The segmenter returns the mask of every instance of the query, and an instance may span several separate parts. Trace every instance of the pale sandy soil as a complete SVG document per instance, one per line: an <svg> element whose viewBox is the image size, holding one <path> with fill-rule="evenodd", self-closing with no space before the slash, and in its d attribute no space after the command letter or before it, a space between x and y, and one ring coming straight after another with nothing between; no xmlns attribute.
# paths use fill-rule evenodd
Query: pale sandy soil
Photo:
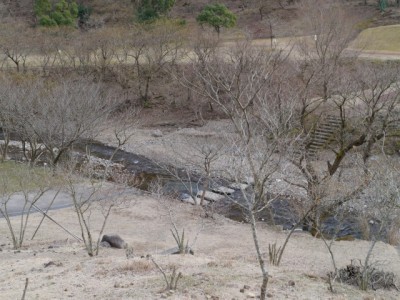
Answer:
<svg viewBox="0 0 400 300"><path fill-rule="evenodd" d="M204 126L191 128L180 127L179 124L175 126L160 126L153 117L152 126L140 126L129 131L128 134L133 134L123 148L126 151L142 155L159 162L175 164L193 164L197 163L202 164L202 161L196 156L201 156L201 149L202 145L213 142L222 142L234 135L234 131L228 120L222 120L208 121ZM96 139L108 145L116 146L116 140L113 135L112 126L105 125L101 133ZM152 136L155 131L161 131L162 136L158 137ZM175 119L172 123L177 123ZM152 123L147 120L146 123Z"/></svg>
<svg viewBox="0 0 400 300"><path fill-rule="evenodd" d="M249 226L218 216L213 219L204 219L201 208L175 201L170 201L132 192L125 204L114 209L104 234L117 233L128 242L134 252L134 257L127 259L125 250L101 248L99 256L90 258L87 254L82 243L76 241L49 220L45 221L34 240L30 240L33 232L42 217L38 213L31 216L25 244L21 251L13 251L5 220L0 218L0 299L21 299L26 277L29 281L26 299L159 299L166 296L170 299L209 299L213 296L223 299L246 299L260 290L261 273L257 263ZM399 299L399 292L382 290L365 292L344 284L335 283L337 294L328 292L326 280L328 272L332 271L330 256L323 242L304 232L296 232L286 250L280 267L269 267L271 276L268 291L273 299ZM143 154L151 158L168 162L183 161L182 153L190 153L196 140L226 138L232 131L224 120L208 122L205 126L196 128L162 127L135 129L135 134L126 146L126 150ZM335 241L333 249L338 267L344 267L353 259L364 259L369 247L368 241ZM395 247L379 242L374 250L372 259L382 269L393 272L400 278L400 257ZM170 211L179 229L185 228L185 233L190 242L197 241L192 247L196 255L162 255L163 251L176 246L170 231L171 227ZM183 275L175 293L167 296L164 290L165 285L162 277L151 261L146 258L149 253L165 270L175 265ZM268 243L282 244L287 233L260 223L259 230L262 247L268 261ZM75 234L80 235L77 218L72 208L49 212L51 216ZM93 213L91 217L92 227L97 234L100 224L100 214ZM110 131L104 130L99 140L113 144ZM163 137L152 137L155 128L163 130ZM251 287L243 293L239 291L244 285ZM289 286L289 281L294 281L294 286ZM12 220L18 222L18 216Z"/></svg>
<svg viewBox="0 0 400 300"><path fill-rule="evenodd" d="M209 299L214 296L224 299L246 299L250 293L257 293L260 286L260 274L248 225L238 223L216 215L214 220L202 218L200 208L175 201L168 201L132 193L127 204L114 210L104 233L117 233L127 241L134 251L135 257L127 259L125 250L109 249L102 248L98 256L90 258L86 253L82 243L76 242L57 226L46 220L34 240L30 240L33 231L40 220L40 214L32 215L25 245L21 251L13 251L4 220L0 218L0 260L0 299L21 299L26 277L29 281L26 299L161 299L164 285L161 275L149 260L141 257L150 254L164 269L174 265L184 274L176 292L168 299ZM271 276L268 289L273 299L400 299L397 291L380 291L360 292L355 288L339 283L335 284L338 293L332 294L327 290L326 275L332 268L329 255L322 241L302 232L295 233L287 248L280 267L270 267ZM199 234L193 249L196 255L160 255L162 251L176 246L169 231L172 225L168 211L172 211L173 218L179 228L185 228L186 235L192 242ZM368 241L335 242L333 250L339 267L343 267L353 259L363 259L369 246ZM400 276L400 259L395 247L378 242L372 260L379 261L379 266ZM51 211L50 215L68 229L79 235L77 219L71 207L63 210ZM263 250L268 252L268 243L282 243L285 233L260 223L259 233ZM91 219L93 228L99 228L99 216L94 213ZM240 294L243 285L249 285L250 289ZM295 281L295 286L289 286L289 280ZM46 267L49 262L55 263Z"/></svg>

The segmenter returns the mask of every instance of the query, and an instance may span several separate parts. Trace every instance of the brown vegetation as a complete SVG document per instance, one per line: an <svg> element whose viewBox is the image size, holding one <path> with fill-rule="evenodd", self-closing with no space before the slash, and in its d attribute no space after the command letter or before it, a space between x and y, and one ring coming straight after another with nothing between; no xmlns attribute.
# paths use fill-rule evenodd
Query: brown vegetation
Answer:
<svg viewBox="0 0 400 300"><path fill-rule="evenodd" d="M273 267L267 264L266 244L269 245L270 265L279 266L297 227L307 227L313 236L320 237L333 266L328 279L329 289L333 293L340 274L335 247L337 232L327 235L323 227L323 221L333 216L341 224L349 211L360 216L365 236L371 242L364 249L361 288L368 289L368 271L373 263L374 251L380 240L398 242L399 204L398 169L387 154L386 140L392 139L397 156L400 95L398 63L360 61L355 51L347 51L361 18L356 4L315 0L291 1L230 1L229 7L239 15L239 30L232 31L222 39L192 24L198 8L206 2L178 1L171 15L177 19L162 19L150 24L137 24L126 21L132 16L130 1L93 1L81 2L93 6L96 24L81 31L73 28L38 29L33 27L13 13L10 9L30 11L23 1L4 5L10 10L0 35L1 72L0 95L0 125L4 141L0 146L1 159L5 161L11 138L21 143L25 159L34 167L39 160L54 167L63 163L64 184L69 192L76 215L75 224L80 232L87 252L92 258L99 255L100 239L113 212L120 209L102 187L108 177L107 172L116 152L128 144L138 117L150 122L164 122L170 111L175 123L205 124L207 118L221 117L227 120L229 130L220 134L217 142L205 135L201 143L173 144L181 152L192 146L187 155L180 155L182 169L187 174L197 172L202 190L199 211L206 205L206 193L222 179L239 187L240 199L222 192L227 200L241 208L251 230L243 247L255 250L255 256L249 260L261 269L261 279L257 286L261 299L267 299ZM88 164L76 163L73 148L79 141L102 136L102 127L112 127L115 148L100 173L90 166L90 152L86 153ZM280 244L271 238L257 218L262 211L271 210L278 197L287 197L290 209L297 212L289 232L280 238ZM144 262L127 264L114 269L120 272L137 271L149 276L159 270L169 289L176 290L179 284L190 284L178 265L173 265L171 273L155 259L151 258L154 266ZM21 248L32 206L36 200L24 202L30 211L22 215L18 239L7 210L11 196L2 191L0 211L6 220L14 248ZM181 255L191 253L184 225L181 232L172 220L172 232ZM291 41L286 48L277 47L275 36L304 35ZM79 194L74 183L84 175L90 182L86 188L88 195ZM251 41L254 36L271 37L270 41L256 45ZM204 207L204 216L211 219L216 217L211 204L211 213ZM125 174L112 178L126 186ZM382 157L377 165L372 158L378 154ZM287 24L296 25L296 31L289 31ZM158 241L152 239L145 242L157 245ZM186 24L177 20L183 17L188 19ZM368 6L364 10L369 13L373 9ZM39 188L38 198L45 192ZM160 187L157 197L163 198ZM21 18L30 14L21 12ZM96 274L105 276L104 270ZM277 189L276 182L283 182Z"/></svg>

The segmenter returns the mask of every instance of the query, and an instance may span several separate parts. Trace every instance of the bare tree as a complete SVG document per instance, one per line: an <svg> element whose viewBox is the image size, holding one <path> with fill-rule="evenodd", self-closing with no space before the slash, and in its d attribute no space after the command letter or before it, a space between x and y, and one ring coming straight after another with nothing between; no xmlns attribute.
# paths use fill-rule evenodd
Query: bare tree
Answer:
<svg viewBox="0 0 400 300"><path fill-rule="evenodd" d="M309 38L304 39L298 43L297 51L299 55L299 59L302 82L304 86L303 105L308 111L312 107L316 107L328 99L331 95L338 78L341 73L340 67L343 61L345 49L348 47L355 33L354 26L350 17L340 8L332 4L317 0L305 0L301 2L300 12L307 27L307 34ZM315 93L321 97L320 102L310 102L310 98L315 98ZM348 63L355 60L356 56L354 55L348 58Z"/></svg>
<svg viewBox="0 0 400 300"><path fill-rule="evenodd" d="M232 148L237 150L225 174L236 182L242 182L245 177L249 176L253 184L249 191L242 188L243 201L239 202L231 199L242 207L249 222L258 260L263 278L260 295L261 299L265 300L269 273L265 264L257 231L256 215L260 211L271 204L271 200L268 196L270 182L275 174L280 168L283 157L291 148L291 141L296 140L291 131L294 125L295 95L285 91L284 87L287 83L285 79L287 69L283 68L285 58L281 52L271 52L251 47L250 42L236 45L235 49L224 52L219 52L202 64L195 62L194 67L202 84L197 86L187 82L196 92L207 97L226 114L235 130L236 135L235 142Z"/></svg>
<svg viewBox="0 0 400 300"><path fill-rule="evenodd" d="M131 46L127 52L127 56L133 59L134 63L137 85L142 105L144 106L149 104L150 92L150 86L153 78L160 76L167 66L167 65L172 66L182 54L182 41L180 37L179 28L166 24L163 26L157 26L153 28L136 27L133 32L131 38Z"/></svg>
<svg viewBox="0 0 400 300"><path fill-rule="evenodd" d="M82 162L72 159L67 166L66 170L62 170L73 205L78 218L82 238L89 256L97 256L99 252L100 242L113 208L121 205L126 202L127 182L128 178L123 173L118 166L114 165L113 160L118 151L122 149L134 133L133 128L138 124L133 120L139 111L130 109L125 112L118 115L118 120L112 119L113 132L116 145L115 149L106 160L97 161L90 153L90 146L86 155L86 159L79 169L79 166ZM92 228L91 219L96 214L102 219L100 223L100 228ZM87 182L84 189L76 184L78 178L82 178L82 182ZM111 173L114 184L106 183ZM97 238L93 235L98 232Z"/></svg>
<svg viewBox="0 0 400 300"><path fill-rule="evenodd" d="M293 83L300 96L299 107L296 111L303 135L302 142L298 145L300 153L289 159L299 172L299 176L306 180L306 185L298 180L288 182L304 191L309 199L309 207L314 206L315 210L309 217L312 224L311 232L316 235L320 217L324 212L331 211L353 198L367 186L370 179L367 171L357 177L353 176L353 186L345 186L345 182L340 180L340 175L346 162L345 158L359 148L364 152L363 157L365 165L376 141L383 137L387 129L387 123L393 121L398 100L395 84L398 80L393 68L387 65L383 68L373 64L366 64L356 61L356 55L345 53L352 36L352 25L345 13L337 7L314 0L303 1L304 13L310 23L310 33L314 34L309 38L304 39L296 53L298 57L294 66L300 80L293 79ZM339 193L335 202L329 193L339 186L344 187L336 190L347 193ZM319 153L323 153L327 165L321 166ZM329 154L324 150L330 150Z"/></svg>
<svg viewBox="0 0 400 300"><path fill-rule="evenodd" d="M220 162L222 158L226 153L227 149L227 145L223 135L217 135L205 132L192 135L189 133L183 137L178 138L172 143L164 142L165 147L175 154L177 158L173 164L185 170L184 174L190 176L183 176L176 172L171 174L184 183L189 180L187 189L196 204L205 205L206 194L214 187L215 188L218 186L216 181L223 170ZM191 186L195 183L195 189ZM201 202L198 202L198 196Z"/></svg>
<svg viewBox="0 0 400 300"><path fill-rule="evenodd" d="M12 122L12 116L7 113L8 109L4 108L9 105L11 104L6 100L7 91L8 87L3 85L0 89L0 127L2 135L2 140L3 140L0 144L0 162L4 162L7 157L8 149L10 141L10 134Z"/></svg>
<svg viewBox="0 0 400 300"><path fill-rule="evenodd" d="M102 235L113 208L119 199L117 199L115 186L106 188L104 181L97 182L92 178L89 183L85 188L86 192L79 190L75 183L76 178L76 174L74 175L70 174L66 179L68 186L68 191L72 199L73 205L78 218L82 238L87 252L89 256L97 256L99 252L100 243ZM91 217L95 214L100 212L102 219L101 226L98 230L97 238L94 236L95 232L91 223Z"/></svg>
<svg viewBox="0 0 400 300"><path fill-rule="evenodd" d="M30 159L33 163L44 150L48 154L52 165L57 164L62 156L80 139L94 137L99 128L99 126L116 107L118 102L111 98L102 90L100 85L91 83L87 81L79 81L66 80L62 82L56 82L51 86L47 82L38 80L31 83L16 84L10 83L12 88L8 89L6 111L2 111L13 121L12 129L21 137L21 141L30 143Z"/></svg>
<svg viewBox="0 0 400 300"><path fill-rule="evenodd" d="M36 53L33 54L33 59L35 60L34 65L38 64L41 69L44 76L49 76L51 72L60 67L59 55L59 51L63 44L64 44L63 33L62 29L56 28L39 28L36 33L36 38L34 42L35 46Z"/></svg>
<svg viewBox="0 0 400 300"><path fill-rule="evenodd" d="M376 271L376 266L384 262L374 260L373 252L377 242L382 241L386 242L395 239L399 242L399 218L400 204L399 167L397 161L392 157L387 156L383 153L378 159L370 163L369 171L373 179L360 198L352 203L352 208L356 210L361 219L366 225L365 232L366 238L370 240L370 244L367 250L365 257L359 261L360 267L357 284L361 290L375 289L380 287L397 288L393 281L393 276L388 276L383 272Z"/></svg>
<svg viewBox="0 0 400 300"><path fill-rule="evenodd" d="M37 203L50 189L51 184L49 180L50 174L33 169L31 169L21 166L9 171L1 177L0 186L0 213L6 221L14 249L18 249L22 247L25 237L26 231L28 227L30 215L34 211ZM17 216L13 218L13 214L17 214Z"/></svg>
<svg viewBox="0 0 400 300"><path fill-rule="evenodd" d="M111 71L116 67L122 68L124 66L116 64L121 57L120 53L127 42L126 40L125 34L129 34L124 30L120 28L116 27L111 27L109 28L99 29L90 34L87 38L87 43L91 45L92 49L91 58L92 61L91 66L95 68L100 74L104 78L105 75ZM125 65L127 61L126 59L122 61Z"/></svg>
<svg viewBox="0 0 400 300"><path fill-rule="evenodd" d="M387 134L391 135L396 132L391 130L389 124L394 124L398 118L397 114L398 104L397 76L396 69L387 64L385 68L368 64L355 67L356 72L348 71L342 77L340 86L341 90L337 90L336 94L331 96L326 102L306 118L309 127L308 138L304 139L304 153L290 160L299 170L308 183L304 186L298 182L296 186L301 186L307 194L312 203L329 211L341 206L344 202L349 201L362 191L371 180L368 170L368 160L374 150L374 145ZM345 181L340 178L346 164L352 164L351 160L345 160L356 152L361 150L364 174L352 177L353 188ZM324 198L329 199L328 186L342 186L341 191L347 191L347 196L339 193L336 202L331 202L327 207L324 203ZM320 165L318 152L322 152L326 161L326 166ZM319 213L310 218L318 218ZM314 226L319 222L313 220ZM308 127L303 126L305 133ZM317 232L315 227L312 232ZM300 119L305 116L301 114Z"/></svg>
<svg viewBox="0 0 400 300"><path fill-rule="evenodd" d="M28 41L32 41L34 38L34 32L22 24L17 23L12 26L8 25L6 29L4 28L1 29L0 42L0 50L5 57L5 62L6 64L10 63L15 66L16 71L18 72L27 70L27 62L28 56L30 56L33 50L32 45Z"/></svg>

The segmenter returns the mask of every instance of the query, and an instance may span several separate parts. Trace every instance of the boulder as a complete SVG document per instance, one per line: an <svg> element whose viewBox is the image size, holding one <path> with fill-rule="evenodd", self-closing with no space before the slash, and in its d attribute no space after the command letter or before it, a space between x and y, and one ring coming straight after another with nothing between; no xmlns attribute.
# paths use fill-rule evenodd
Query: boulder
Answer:
<svg viewBox="0 0 400 300"><path fill-rule="evenodd" d="M169 249L162 252L161 251L161 255L173 255L180 254L179 249L178 247L174 247L174 248ZM186 253L193 255L194 255L194 251L189 247L186 249Z"/></svg>
<svg viewBox="0 0 400 300"><path fill-rule="evenodd" d="M236 190L244 190L250 185L243 183L232 183L229 187Z"/></svg>
<svg viewBox="0 0 400 300"><path fill-rule="evenodd" d="M247 184L252 185L254 184L254 178L250 176L245 176L244 180L242 181Z"/></svg>
<svg viewBox="0 0 400 300"><path fill-rule="evenodd" d="M211 189L214 192L220 194L226 195L230 195L235 192L235 190L227 187L221 186Z"/></svg>
<svg viewBox="0 0 400 300"><path fill-rule="evenodd" d="M195 205L197 205L198 204L196 200L190 195L186 193L182 193L179 197L179 198L182 202L189 203Z"/></svg>
<svg viewBox="0 0 400 300"><path fill-rule="evenodd" d="M100 244L101 247L106 248L111 248L111 246L108 242L104 241L103 240Z"/></svg>
<svg viewBox="0 0 400 300"><path fill-rule="evenodd" d="M162 137L163 135L162 131L158 129L154 131L153 130L152 136L155 137Z"/></svg>
<svg viewBox="0 0 400 300"><path fill-rule="evenodd" d="M256 298L256 297L255 293L251 292L248 292L246 296L246 298Z"/></svg>
<svg viewBox="0 0 400 300"><path fill-rule="evenodd" d="M128 245L127 244L119 235L103 235L101 242L107 242L112 248L125 249L126 249Z"/></svg>
<svg viewBox="0 0 400 300"><path fill-rule="evenodd" d="M218 201L224 199L224 196L220 194L215 193L210 191L206 191L204 199L211 201ZM201 198L203 191L201 190L197 192L197 197L201 199Z"/></svg>

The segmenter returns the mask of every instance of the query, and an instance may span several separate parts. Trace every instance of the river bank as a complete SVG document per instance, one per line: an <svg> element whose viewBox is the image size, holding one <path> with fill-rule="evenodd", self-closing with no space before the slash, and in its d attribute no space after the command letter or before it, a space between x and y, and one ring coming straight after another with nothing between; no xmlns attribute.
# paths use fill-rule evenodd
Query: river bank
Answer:
<svg viewBox="0 0 400 300"><path fill-rule="evenodd" d="M146 196L132 195L124 206L114 209L105 233L118 233L133 249L134 257L127 259L125 250L101 249L98 257L89 258L82 244L71 239L56 225L46 220L33 241L28 239L26 245L19 251L11 250L4 220L0 220L0 258L2 262L0 269L0 296L5 299L15 299L21 297L26 277L30 279L26 299L159 299L163 297L164 282L160 273L146 257L149 253L164 269L175 265L183 275L176 292L167 299L217 299L245 299L258 293L261 279L248 225L235 222L220 216L213 219L204 219L196 207ZM344 284L336 283L337 294L328 292L326 280L328 272L333 271L329 254L322 240L314 238L303 232L296 232L291 240L285 253L280 267L271 267L271 276L268 291L272 299L398 299L398 292L381 290L365 292ZM334 242L333 251L338 267L344 267L353 259L363 259L368 251L369 242L357 240ZM173 210L175 222L180 230L184 228L190 244L197 238L196 244L192 245L195 255L160 255L163 251L176 245L169 231L171 226L168 210ZM373 253L373 261L379 262L378 266L400 277L400 261L395 247L379 242ZM76 216L72 207L50 212L51 216L75 234L80 234ZM264 224L260 224L259 232L264 251L268 250L268 243L281 244L287 234ZM94 214L91 219L93 228L99 228L100 215ZM40 214L31 215L31 224L37 224L41 218ZM250 286L243 293L239 292L244 285ZM27 237L31 237L33 226L28 229Z"/></svg>

